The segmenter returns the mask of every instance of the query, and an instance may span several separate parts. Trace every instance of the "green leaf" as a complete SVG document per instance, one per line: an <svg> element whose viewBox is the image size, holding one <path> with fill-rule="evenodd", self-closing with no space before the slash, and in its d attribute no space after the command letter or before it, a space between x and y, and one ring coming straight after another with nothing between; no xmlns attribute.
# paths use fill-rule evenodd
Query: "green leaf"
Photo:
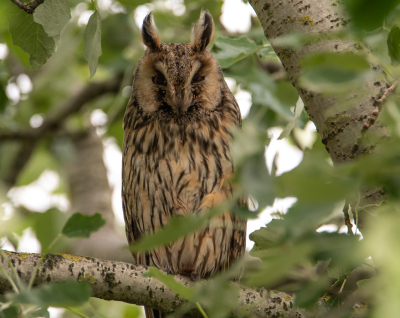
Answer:
<svg viewBox="0 0 400 318"><path fill-rule="evenodd" d="M91 16L88 22L85 33L84 38L84 58L88 61L89 65L90 73L90 78L92 78L96 72L98 61L99 55L100 57L102 53L101 44L101 17L97 10L91 15Z"/></svg>
<svg viewBox="0 0 400 318"><path fill-rule="evenodd" d="M267 169L265 160L264 151L260 153L247 159L245 163L241 165L239 175L240 173L240 178L242 186L243 185L245 193L247 193L256 199L261 209L268 205L272 205L275 198L275 191L274 178L269 173Z"/></svg>
<svg viewBox="0 0 400 318"><path fill-rule="evenodd" d="M305 73L300 78L301 84L313 90L320 92L337 93L335 92L347 91L358 85L360 85L368 78L370 67L365 58L353 53L348 52L344 53L322 53L309 56L302 60L302 65Z"/></svg>
<svg viewBox="0 0 400 318"><path fill-rule="evenodd" d="M383 22L385 18L400 2L399 0L387 0L383 1L369 0L344 0L343 2L347 9L350 14L352 23L357 27L370 31L383 26ZM342 19L341 23L346 23L348 22Z"/></svg>
<svg viewBox="0 0 400 318"><path fill-rule="evenodd" d="M87 284L74 281L66 281L64 282L45 285L29 290L23 290L18 294L6 294L6 299L19 303L36 305L40 307L65 307L82 305L87 302L91 294L91 289Z"/></svg>
<svg viewBox="0 0 400 318"><path fill-rule="evenodd" d="M5 87L2 82L1 84L0 82L0 114L2 114L6 108L7 105L9 101L7 96L5 92Z"/></svg>
<svg viewBox="0 0 400 318"><path fill-rule="evenodd" d="M41 307L43 308L39 308L29 313L28 316L31 317L49 318L50 316L49 311L48 313L47 307Z"/></svg>
<svg viewBox="0 0 400 318"><path fill-rule="evenodd" d="M279 140L281 140L288 137L294 127L304 108L304 104L302 100L299 98L297 103L296 105L294 117L291 119L290 120L285 128L280 135L278 139Z"/></svg>
<svg viewBox="0 0 400 318"><path fill-rule="evenodd" d="M107 222L102 217L100 213L97 213L92 216L85 215L79 212L72 215L63 228L62 233L63 234L70 238L79 237L89 237L92 233L96 231L103 226Z"/></svg>
<svg viewBox="0 0 400 318"><path fill-rule="evenodd" d="M42 25L45 31L48 36L53 37L60 34L65 25L71 18L70 8L69 7L68 0L45 0L43 4L39 5L35 10L33 17L34 21Z"/></svg>
<svg viewBox="0 0 400 318"><path fill-rule="evenodd" d="M56 50L58 39L53 37L49 37L45 32L42 25L34 22L33 16L20 9L12 3L8 15L9 28L12 38L13 44L19 46L24 52L29 54L30 70L36 70L43 66Z"/></svg>
<svg viewBox="0 0 400 318"><path fill-rule="evenodd" d="M221 68L227 68L232 65L263 48L265 46L258 45L245 36L238 37L240 38L219 37L214 44L212 50Z"/></svg>
<svg viewBox="0 0 400 318"><path fill-rule="evenodd" d="M387 39L388 51L389 55L392 59L392 63L395 62L399 63L400 61L400 27L396 25L392 27Z"/></svg>
<svg viewBox="0 0 400 318"><path fill-rule="evenodd" d="M304 202L323 204L333 203L344 199L357 189L356 185L356 181L341 174L339 170L329 165L326 159L326 154L323 149L316 151L314 149L305 151L303 160L298 167L276 178L279 197L293 196Z"/></svg>
<svg viewBox="0 0 400 318"><path fill-rule="evenodd" d="M173 291L178 294L185 299L189 301L193 299L194 292L193 288L188 287L176 281L173 276L164 273L158 269L154 267L150 267L148 271L142 275L145 277L152 277L157 279L164 284Z"/></svg>
<svg viewBox="0 0 400 318"><path fill-rule="evenodd" d="M138 242L133 244L129 249L134 253L141 251L143 252L151 250L160 246L164 246L169 243L177 240L206 226L209 219L229 209L232 203L233 202L229 201L209 210L204 215L194 214L183 217L176 217L172 218L168 225L153 234L142 237Z"/></svg>
<svg viewBox="0 0 400 318"><path fill-rule="evenodd" d="M249 238L255 243L255 250L259 250L273 248L277 246L286 236L286 229L285 231L283 220L274 219L269 223L268 223L266 227L262 227L258 230L257 230L250 234Z"/></svg>

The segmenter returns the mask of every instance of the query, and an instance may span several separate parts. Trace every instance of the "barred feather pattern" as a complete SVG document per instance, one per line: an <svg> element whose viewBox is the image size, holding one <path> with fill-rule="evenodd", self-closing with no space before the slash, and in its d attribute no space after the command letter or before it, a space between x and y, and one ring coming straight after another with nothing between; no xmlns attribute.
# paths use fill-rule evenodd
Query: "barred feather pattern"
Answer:
<svg viewBox="0 0 400 318"><path fill-rule="evenodd" d="M157 51L148 50L139 62L136 69L131 98L128 104L124 118L123 179L122 195L127 238L131 244L144 235L153 233L168 224L172 217L204 213L212 207L230 198L234 190L229 180L234 170L230 153L232 137L231 128L241 127L241 115L236 101L225 82L217 61L207 49L201 52L195 52L189 44L161 44ZM207 227L166 246L158 248L146 254L141 253L134 256L137 263L155 266L170 273L186 275L195 279L206 278L225 268L244 253L246 237L246 222L227 211L225 214L211 219ZM180 114L171 104L178 93L178 88L190 90L190 107ZM168 78L168 85L157 87L150 82L146 82L146 77L159 73L153 70L154 65L159 65L158 69ZM195 70L206 69L207 81L187 89ZM207 94L206 89L217 89L217 93Z"/></svg>

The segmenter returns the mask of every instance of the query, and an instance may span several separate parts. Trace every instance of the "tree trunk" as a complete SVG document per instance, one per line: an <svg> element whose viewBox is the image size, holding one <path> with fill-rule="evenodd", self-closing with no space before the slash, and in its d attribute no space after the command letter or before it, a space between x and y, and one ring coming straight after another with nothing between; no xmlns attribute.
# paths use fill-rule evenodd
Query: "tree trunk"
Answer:
<svg viewBox="0 0 400 318"><path fill-rule="evenodd" d="M67 170L71 195L71 208L73 212L79 212L90 215L99 212L107 222L105 226L98 231L94 233L87 239L80 239L74 242L70 252L77 255L83 255L107 259L129 262L133 262L133 257L129 251L127 242L125 237L117 233L114 226L114 216L111 202L112 192L110 188L107 176L107 171L103 159L103 147L101 139L95 132L93 126L86 131L74 135L73 140L76 152L73 160L69 164Z"/></svg>
<svg viewBox="0 0 400 318"><path fill-rule="evenodd" d="M346 97L346 106L342 105L344 101L338 102L337 98L316 93L301 87L298 80L302 70L300 64L302 58L313 53L328 52L352 52L364 55L369 61L370 50L355 40L330 38L324 40L323 36L348 27L349 20L344 11L342 5L337 3L333 4L331 0L249 0L256 12L264 30L265 35L272 45L304 103L310 119L314 122L322 140L334 164L341 164L352 161L354 158L374 152L377 145L375 140L387 136L387 130L375 121L380 111L380 104L376 102L390 85L381 67L370 62L374 75L366 84L363 91L353 92ZM318 41L312 41L300 49L286 48L274 44L274 39L281 36L287 35L294 32L298 32L319 37ZM383 200L384 192L379 188L365 189L361 191L359 206L365 206L369 204L377 204ZM358 213L358 226L363 229L368 213L360 209ZM353 211L358 207L352 204ZM375 139L367 138L374 135Z"/></svg>

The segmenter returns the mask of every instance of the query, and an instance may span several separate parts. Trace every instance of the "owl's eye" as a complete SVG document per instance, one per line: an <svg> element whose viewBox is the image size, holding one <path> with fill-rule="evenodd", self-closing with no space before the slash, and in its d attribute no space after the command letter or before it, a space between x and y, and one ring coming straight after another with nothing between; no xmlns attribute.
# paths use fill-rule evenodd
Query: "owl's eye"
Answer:
<svg viewBox="0 0 400 318"><path fill-rule="evenodd" d="M192 82L192 83L196 83L204 80L205 77L203 76L197 75L193 77Z"/></svg>
<svg viewBox="0 0 400 318"><path fill-rule="evenodd" d="M166 83L166 79L163 76L159 75L155 76L152 79L154 84L163 85L167 84Z"/></svg>

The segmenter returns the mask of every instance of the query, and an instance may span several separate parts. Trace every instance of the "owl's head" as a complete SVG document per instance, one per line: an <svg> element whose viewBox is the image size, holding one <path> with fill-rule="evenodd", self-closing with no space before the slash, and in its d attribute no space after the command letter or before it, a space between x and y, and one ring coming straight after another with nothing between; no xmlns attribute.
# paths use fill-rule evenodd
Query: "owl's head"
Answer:
<svg viewBox="0 0 400 318"><path fill-rule="evenodd" d="M152 19L151 13L146 16L143 22L142 33L142 41L147 47L145 53L138 63L133 84L133 97L137 106L148 115L157 114L158 118L168 120L175 119L179 122L184 122L198 114L215 110L221 102L222 92L226 87L221 70L216 60L207 48L212 38L214 29L212 16L205 10L201 13L199 21L194 26L192 32L191 43L178 44L174 43L162 43Z"/></svg>

